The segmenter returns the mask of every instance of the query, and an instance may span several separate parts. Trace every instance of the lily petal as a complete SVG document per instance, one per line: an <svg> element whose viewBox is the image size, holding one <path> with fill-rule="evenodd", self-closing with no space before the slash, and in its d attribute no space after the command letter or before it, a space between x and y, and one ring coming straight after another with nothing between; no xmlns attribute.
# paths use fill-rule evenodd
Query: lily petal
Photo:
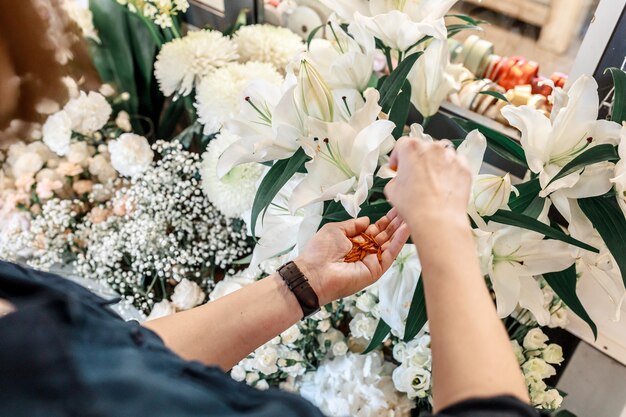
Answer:
<svg viewBox="0 0 626 417"><path fill-rule="evenodd" d="M492 266L490 273L490 277L496 297L497 313L502 318L510 315L516 309L521 293L520 276L523 276L525 272L520 264L509 262L498 262Z"/></svg>
<svg viewBox="0 0 626 417"><path fill-rule="evenodd" d="M521 307L530 311L539 325L544 326L550 322L550 313L544 306L544 294L535 278L528 276L520 276L520 289L521 287L519 303Z"/></svg>
<svg viewBox="0 0 626 417"><path fill-rule="evenodd" d="M517 106L507 105L500 112L510 124L521 132L521 143L526 155L527 162L531 170L538 174L550 160L550 138L552 130L552 126L549 119L541 112L529 106Z"/></svg>

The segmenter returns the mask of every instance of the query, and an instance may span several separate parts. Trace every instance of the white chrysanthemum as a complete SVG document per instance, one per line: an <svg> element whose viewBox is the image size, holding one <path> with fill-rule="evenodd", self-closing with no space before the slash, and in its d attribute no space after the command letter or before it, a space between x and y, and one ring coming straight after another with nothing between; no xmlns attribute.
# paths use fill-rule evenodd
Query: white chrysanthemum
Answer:
<svg viewBox="0 0 626 417"><path fill-rule="evenodd" d="M248 84L255 79L262 79L279 86L284 79L270 63L249 62L245 64L233 63L217 70L202 80L197 89L196 104L199 120L204 126L204 134L216 133L228 119L238 112L241 104L244 100L243 93Z"/></svg>
<svg viewBox="0 0 626 417"><path fill-rule="evenodd" d="M202 30L188 33L184 38L176 39L164 45L158 55L155 65L155 74L161 90L165 96L169 96L177 92L180 95L185 96L189 94L200 80L215 70L238 58L235 44L230 40L217 31Z"/></svg>
<svg viewBox="0 0 626 417"><path fill-rule="evenodd" d="M146 171L150 166L152 162L154 154L146 138L132 133L124 133L116 140L109 142L108 147L110 154L112 166L121 174L128 177L135 177Z"/></svg>
<svg viewBox="0 0 626 417"><path fill-rule="evenodd" d="M256 61L270 63L280 71L284 71L286 66L304 47L301 37L290 30L286 28L260 24L241 27L236 33L233 38L237 46L240 62Z"/></svg>
<svg viewBox="0 0 626 417"><path fill-rule="evenodd" d="M217 165L220 155L232 144L241 138L224 129L216 138L209 143L207 150L203 155L203 160L201 168L202 182L202 187L209 201L217 207L224 215L232 217L241 217L243 213L251 208L256 192L256 184L263 172L262 164L252 163L240 165L234 168L220 180L217 174Z"/></svg>
<svg viewBox="0 0 626 417"><path fill-rule="evenodd" d="M80 133L84 135L90 135L103 128L108 121L112 113L112 108L104 96L97 92L92 91L87 94L81 90L79 97L71 100L65 105L64 110L69 116L72 122L72 130Z"/></svg>
<svg viewBox="0 0 626 417"><path fill-rule="evenodd" d="M72 121L69 115L65 111L61 111L54 114L47 119L42 128L43 142L54 152L60 156L65 155L69 149L72 132Z"/></svg>

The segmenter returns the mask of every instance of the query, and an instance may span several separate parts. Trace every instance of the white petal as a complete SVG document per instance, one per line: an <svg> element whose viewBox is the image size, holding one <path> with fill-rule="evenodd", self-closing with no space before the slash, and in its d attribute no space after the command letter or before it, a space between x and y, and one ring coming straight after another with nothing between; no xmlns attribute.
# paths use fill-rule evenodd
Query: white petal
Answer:
<svg viewBox="0 0 626 417"><path fill-rule="evenodd" d="M465 140L461 143L457 149L457 153L464 156L468 161L471 171L474 176L478 175L482 164L487 145L487 142L485 136L477 130L472 130L467 136Z"/></svg>
<svg viewBox="0 0 626 417"><path fill-rule="evenodd" d="M550 140L552 127L549 119L540 111L528 106L517 106L507 105L500 111L503 116L510 124L521 132L521 144L526 154L527 163L533 172L538 173L542 170L544 165L548 163L550 159Z"/></svg>
<svg viewBox="0 0 626 417"><path fill-rule="evenodd" d="M516 263L506 262L498 262L491 268L490 275L491 280L496 297L497 311L499 317L506 317L512 313L517 306L521 292L520 283L520 277L524 272L522 266Z"/></svg>
<svg viewBox="0 0 626 417"><path fill-rule="evenodd" d="M571 199L577 199L597 196L602 195L610 191L612 187L611 178L613 177L615 165L609 162L600 162L586 167L580 178L576 184L570 188L562 189L565 196Z"/></svg>
<svg viewBox="0 0 626 417"><path fill-rule="evenodd" d="M527 272L527 275L539 275L545 273L563 271L574 263L575 260L572 255L568 244L560 241L548 239L537 241L536 240L523 242L521 247L517 252L518 259L522 260L524 268Z"/></svg>
<svg viewBox="0 0 626 417"><path fill-rule="evenodd" d="M530 311L534 316L539 325L544 326L548 324L550 320L550 314L544 306L544 296L540 287L535 278L528 276L523 276L519 278L521 287L519 303L521 307Z"/></svg>

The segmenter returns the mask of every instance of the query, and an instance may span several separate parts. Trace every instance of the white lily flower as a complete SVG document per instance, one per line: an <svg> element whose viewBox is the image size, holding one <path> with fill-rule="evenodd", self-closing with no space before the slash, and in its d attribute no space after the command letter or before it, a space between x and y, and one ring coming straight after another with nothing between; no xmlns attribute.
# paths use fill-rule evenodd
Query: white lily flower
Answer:
<svg viewBox="0 0 626 417"><path fill-rule="evenodd" d="M447 30L445 26L444 16L458 0L370 0L369 5L369 13L365 14L361 5L355 8L354 21L370 32L374 36L382 41L386 46L399 51L406 51L427 35L443 40L447 39Z"/></svg>
<svg viewBox="0 0 626 417"><path fill-rule="evenodd" d="M572 202L570 208L572 215L572 220L569 226L569 231L572 237L585 242L600 249L600 253L596 253L582 249L571 247L576 257L576 269L579 275L578 292L583 300L586 294L596 294L595 287L599 286L607 294L609 303L604 304L608 310L600 312L607 317L595 318L596 322L601 322L608 318L616 321L620 320L621 307L626 297L626 289L618 265L599 234L581 210L576 202Z"/></svg>
<svg viewBox="0 0 626 417"><path fill-rule="evenodd" d="M332 18L328 26L328 31L331 35L326 39L315 38L310 44L308 52L303 55L318 68L323 78L331 89L355 89L361 92L366 89L372 74L374 62L374 38L368 33L359 36L367 46L363 46L342 29Z"/></svg>
<svg viewBox="0 0 626 417"><path fill-rule="evenodd" d="M315 66L303 59L300 64L298 83L295 92L295 97L296 103L302 114L317 119L331 123L334 119L334 99L330 88L320 73Z"/></svg>
<svg viewBox="0 0 626 417"><path fill-rule="evenodd" d="M298 210L292 214L288 208L288 202L296 186L304 179L305 175L301 174L295 174L278 193L264 214L259 215L255 233L258 238L250 264L254 268L264 261L286 253L290 254L289 258L293 259L304 247L317 230L322 219L323 203L317 203ZM244 216L250 234L251 232L251 212L247 212Z"/></svg>
<svg viewBox="0 0 626 417"><path fill-rule="evenodd" d="M414 245L406 244L388 271L381 277L378 285L379 293L379 298L378 309L381 317L391 328L394 333L400 337L404 337L405 326L413 295L421 274L422 268Z"/></svg>
<svg viewBox="0 0 626 417"><path fill-rule="evenodd" d="M469 164L473 179L472 191L468 208L468 213L479 226L484 229L486 225L479 216L489 216L501 209L508 209L508 203L511 192L517 193L517 190L512 186L509 174L502 177L494 175L479 174L487 146L486 138L477 129L468 134L466 138L457 149L457 153L464 156Z"/></svg>
<svg viewBox="0 0 626 417"><path fill-rule="evenodd" d="M506 317L514 311L518 304L531 312L540 325L547 325L550 320L550 312L544 307L544 296L538 282L534 277L546 273L562 271L572 265L575 261L572 255L570 246L563 242L555 240L546 240L542 234L515 227L505 226L492 233L491 240L491 252L487 265L487 272L491 280L496 297L497 311L500 317Z"/></svg>
<svg viewBox="0 0 626 417"><path fill-rule="evenodd" d="M615 166L615 177L610 180L614 184L617 194L617 200L625 216L626 216L626 122L623 122L621 131L619 147L618 150L620 159Z"/></svg>
<svg viewBox="0 0 626 417"><path fill-rule="evenodd" d="M446 40L434 39L428 46L423 55L417 60L408 76L408 79L411 85L411 102L417 109L423 117L430 117L437 113L442 103L450 93L460 90L460 79L464 74L465 70L462 65L451 65L448 45Z"/></svg>
<svg viewBox="0 0 626 417"><path fill-rule="evenodd" d="M534 173L538 174L542 189L541 196L550 198L555 206L569 222L570 218L568 199L586 198L604 194L612 188L610 180L613 176L614 164L607 162L593 164L556 181L549 183L564 166L590 147L605 143L617 145L620 133L620 126L616 123L598 119L599 99L596 82L592 77L584 75L575 82L566 94L560 89L554 89L554 106L550 118L546 117L542 112L528 106L507 106L502 109L502 115L521 132L521 144L524 149L529 167Z"/></svg>
<svg viewBox="0 0 626 417"><path fill-rule="evenodd" d="M251 162L263 162L290 158L299 148L298 139L303 135L304 129L303 123L294 104L295 78L287 78L283 86L279 87L263 80L253 80L244 91L243 103L240 107L240 113L235 117L226 123L226 128L242 138L226 149L220 158L218 165L218 176L222 177L235 166Z"/></svg>
<svg viewBox="0 0 626 417"><path fill-rule="evenodd" d="M391 134L395 126L391 121L377 119L380 109L378 104L379 92L373 89L367 89L364 94L366 100L364 106L354 112L348 122L342 121L328 123L317 120L309 119L308 123L316 135L303 140L302 145L305 152L313 159L306 164L308 175L295 189L289 205L292 213L312 203L330 200L340 201L348 213L357 218L361 205L366 199L373 182L373 175L378 165L379 157L389 151L389 145L394 142Z"/></svg>

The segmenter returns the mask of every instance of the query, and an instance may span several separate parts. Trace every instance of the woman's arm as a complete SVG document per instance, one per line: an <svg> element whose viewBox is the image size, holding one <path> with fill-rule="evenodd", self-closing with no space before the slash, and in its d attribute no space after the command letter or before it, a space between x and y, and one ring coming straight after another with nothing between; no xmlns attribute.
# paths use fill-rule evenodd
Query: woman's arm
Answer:
<svg viewBox="0 0 626 417"><path fill-rule="evenodd" d="M217 300L196 308L145 323L147 327L159 334L167 346L186 359L195 360L229 369L257 348L302 319L303 313L297 299L275 272L270 276ZM356 293L376 281L391 264L408 238L408 229L393 209L375 224L370 226L368 217L339 223L332 223L325 226L318 232L295 262L308 279L322 306L336 299ZM363 232L374 236L383 249L382 264L378 263L376 255L370 255L357 263L344 263L343 259L353 246L348 237L356 236Z"/></svg>
<svg viewBox="0 0 626 417"><path fill-rule="evenodd" d="M465 399L505 395L512 395L528 403L527 390L507 334L496 313L495 308L480 271L474 242L466 211L472 179L464 161L442 143L431 144L412 139L400 139L392 156L391 165L397 167L397 176L385 189L388 198L406 220L421 260L433 356L433 393L435 410L440 410Z"/></svg>

